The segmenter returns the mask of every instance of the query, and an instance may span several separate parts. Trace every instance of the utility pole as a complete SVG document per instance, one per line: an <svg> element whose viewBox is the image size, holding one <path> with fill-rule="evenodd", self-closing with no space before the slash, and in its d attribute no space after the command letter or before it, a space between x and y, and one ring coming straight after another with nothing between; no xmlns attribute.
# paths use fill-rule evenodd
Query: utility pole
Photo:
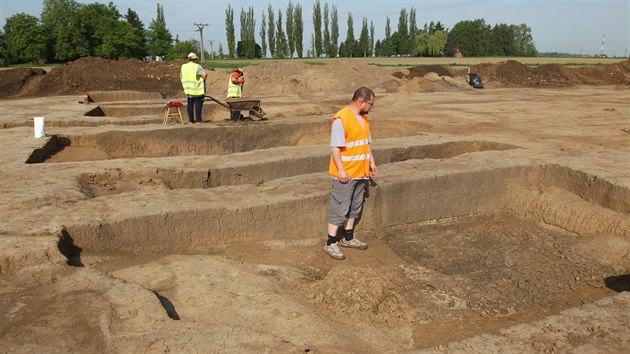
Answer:
<svg viewBox="0 0 630 354"><path fill-rule="evenodd" d="M209 40L209 41L211 48L211 58L214 59L213 50L213 44L215 41L213 40Z"/></svg>
<svg viewBox="0 0 630 354"><path fill-rule="evenodd" d="M195 27L196 25L198 29L196 31L200 32L200 45L201 57L201 61L202 63L205 59L204 58L204 49L203 32L203 28L206 26L208 26L208 24L194 23Z"/></svg>

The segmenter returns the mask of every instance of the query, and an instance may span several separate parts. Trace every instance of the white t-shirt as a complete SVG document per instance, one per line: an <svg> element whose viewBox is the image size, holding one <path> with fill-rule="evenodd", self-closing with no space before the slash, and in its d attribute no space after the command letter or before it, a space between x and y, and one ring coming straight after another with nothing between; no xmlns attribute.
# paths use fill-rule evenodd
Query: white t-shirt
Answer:
<svg viewBox="0 0 630 354"><path fill-rule="evenodd" d="M343 124L342 119L338 118L339 119L334 119L331 130L331 134L330 145L332 147L345 147L346 145L345 134L345 130ZM364 124L364 120L362 116L355 113L355 116L359 121L360 124L363 128ZM368 143L371 143L371 133L368 139Z"/></svg>

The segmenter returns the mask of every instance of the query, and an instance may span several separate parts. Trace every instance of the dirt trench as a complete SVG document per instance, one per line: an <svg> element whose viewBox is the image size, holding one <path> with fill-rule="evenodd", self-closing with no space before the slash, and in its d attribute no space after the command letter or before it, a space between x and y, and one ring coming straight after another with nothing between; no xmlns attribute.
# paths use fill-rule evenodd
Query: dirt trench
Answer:
<svg viewBox="0 0 630 354"><path fill-rule="evenodd" d="M630 182L627 175L626 88L580 88L573 90L500 89L493 91L391 92L378 95L373 124L374 155L379 165L356 235L370 245L367 251L343 249L347 260L334 262L322 250L330 183L327 173L329 116L343 99L337 94L324 95L320 106L299 96L266 98L270 121L232 123L210 117L202 126L161 124L157 98L120 92L110 101L69 104L75 95L56 104L36 99L0 102L0 109L21 105L34 109L51 106L49 136L35 142L24 120L7 120L0 138L10 157L3 157L3 219L0 223L1 339L8 351L181 352L353 352L357 353L539 351L602 350L621 353L627 347L630 280ZM119 117L83 115L95 105L116 105L121 99L129 111Z"/></svg>

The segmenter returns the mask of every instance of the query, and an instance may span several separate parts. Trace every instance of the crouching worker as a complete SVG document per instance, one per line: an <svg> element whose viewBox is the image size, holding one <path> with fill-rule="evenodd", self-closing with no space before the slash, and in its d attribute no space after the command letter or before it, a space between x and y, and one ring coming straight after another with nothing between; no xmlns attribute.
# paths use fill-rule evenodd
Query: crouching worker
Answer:
<svg viewBox="0 0 630 354"><path fill-rule="evenodd" d="M228 82L227 99L241 98L243 95L243 87L245 82L244 75L244 70L239 67L231 74ZM232 120L236 121L240 119L241 113L240 111L232 111L231 118Z"/></svg>
<svg viewBox="0 0 630 354"><path fill-rule="evenodd" d="M361 214L366 190L370 178L377 175L377 167L370 148L371 140L369 121L367 115L374 105L375 95L372 90L362 87L355 91L351 102L344 108L335 114L332 121L331 136L331 157L329 167L329 172L332 179L332 191L328 213L328 238L323 250L335 260L341 260L345 258L338 245L363 250L367 249L368 245L354 237L354 229L355 221ZM341 226L343 237L338 243L336 237Z"/></svg>

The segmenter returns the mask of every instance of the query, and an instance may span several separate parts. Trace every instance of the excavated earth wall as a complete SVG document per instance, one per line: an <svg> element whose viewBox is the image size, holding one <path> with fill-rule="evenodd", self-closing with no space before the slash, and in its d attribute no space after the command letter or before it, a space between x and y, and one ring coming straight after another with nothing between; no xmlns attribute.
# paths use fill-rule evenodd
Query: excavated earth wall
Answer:
<svg viewBox="0 0 630 354"><path fill-rule="evenodd" d="M493 88L482 91L456 85L458 79L431 81L432 89L413 92L410 88L428 85L412 75L429 75L417 69L396 76L357 64L349 81L376 87L377 101L371 114L373 151L379 170L371 185L356 233L370 245L366 251L343 249L346 260L332 261L322 250L330 194L328 132L331 115L348 100L348 92L324 80L351 62L339 61L324 69L292 62L289 69L312 70L322 78L310 82L297 77L281 82L268 81L287 68L268 65L249 71L248 85L255 91L263 78L275 94L261 97L269 121L225 122L225 110L200 125L162 124L162 105L173 93L105 92L90 86L78 95L16 98L0 101L3 190L0 196L0 341L7 352L339 352L373 353L432 352L625 352L630 336L630 193L627 85L621 78L614 86L557 88ZM495 66L496 75L543 75L552 69L529 71L509 62ZM33 139L32 116L46 115L47 137ZM83 74L79 71L63 78L81 88ZM128 78L119 73L118 80L103 81L124 89ZM623 76L624 63L605 69ZM311 89L302 95L285 94L295 88ZM40 84L53 89L57 85L42 76ZM222 107L205 103L215 113ZM37 87L33 81L21 90Z"/></svg>

